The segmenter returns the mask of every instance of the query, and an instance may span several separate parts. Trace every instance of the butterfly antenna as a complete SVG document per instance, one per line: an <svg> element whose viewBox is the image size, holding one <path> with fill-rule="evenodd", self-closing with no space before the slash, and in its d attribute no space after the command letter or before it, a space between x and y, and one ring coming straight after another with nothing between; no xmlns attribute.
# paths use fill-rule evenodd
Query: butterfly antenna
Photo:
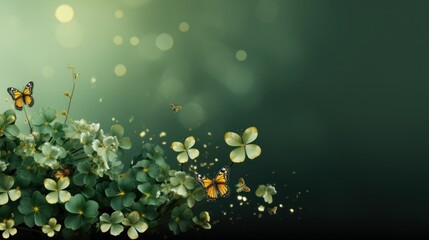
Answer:
<svg viewBox="0 0 429 240"><path fill-rule="evenodd" d="M233 162L229 165L230 169L234 164L234 162Z"/></svg>
<svg viewBox="0 0 429 240"><path fill-rule="evenodd" d="M68 93L69 101L66 114L64 115L66 116L64 121L64 125L67 122L71 105L72 99L74 94L76 82L77 77L78 79L79 74L75 72L75 68L71 66L68 66L68 67L72 72L72 78L73 82L72 91L69 95Z"/></svg>
<svg viewBox="0 0 429 240"><path fill-rule="evenodd" d="M25 114L26 120L27 118L27 122L28 124L30 129L30 133L32 133L33 132L31 124L27 114L25 106L23 108Z"/></svg>

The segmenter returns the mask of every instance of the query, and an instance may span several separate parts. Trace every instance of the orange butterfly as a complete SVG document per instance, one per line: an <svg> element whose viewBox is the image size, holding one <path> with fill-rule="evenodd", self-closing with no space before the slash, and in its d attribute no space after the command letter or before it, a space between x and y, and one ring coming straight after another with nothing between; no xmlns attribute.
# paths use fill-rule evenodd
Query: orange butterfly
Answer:
<svg viewBox="0 0 429 240"><path fill-rule="evenodd" d="M219 198L220 197L225 197L229 196L230 192L228 185L229 174L230 170L229 167L223 167L218 173L214 179L207 178L207 177L200 174L195 175L195 179L201 184L202 188L206 190L206 194L208 202L209 201L213 201Z"/></svg>
<svg viewBox="0 0 429 240"><path fill-rule="evenodd" d="M278 207L276 206L272 207L274 208L268 208L268 213L271 215L275 215L277 212Z"/></svg>
<svg viewBox="0 0 429 240"><path fill-rule="evenodd" d="M250 192L251 190L246 184L244 179L242 177L241 179L240 177L239 182L240 183L236 184L237 190L238 193L243 191L246 192Z"/></svg>
<svg viewBox="0 0 429 240"><path fill-rule="evenodd" d="M31 81L26 84L26 85L22 93L21 91L20 91L15 88L11 87L10 86L7 90L15 102L15 108L18 110L22 110L24 106L24 104L30 106L28 107L32 107L34 103L34 99L32 96L32 90L34 85L35 84Z"/></svg>

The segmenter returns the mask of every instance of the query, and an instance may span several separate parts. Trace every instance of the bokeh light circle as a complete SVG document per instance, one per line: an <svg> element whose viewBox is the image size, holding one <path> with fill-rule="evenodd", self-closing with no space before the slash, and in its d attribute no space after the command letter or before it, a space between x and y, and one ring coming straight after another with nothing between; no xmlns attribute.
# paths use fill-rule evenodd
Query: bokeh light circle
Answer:
<svg viewBox="0 0 429 240"><path fill-rule="evenodd" d="M132 36L129 41L132 46L135 46L139 45L140 41L141 40L137 37L136 36Z"/></svg>
<svg viewBox="0 0 429 240"><path fill-rule="evenodd" d="M188 32L190 28L190 25L186 22L181 22L179 25L179 30L182 32Z"/></svg>
<svg viewBox="0 0 429 240"><path fill-rule="evenodd" d="M245 61L247 58L247 52L244 50L238 50L235 55L236 59L239 61Z"/></svg>
<svg viewBox="0 0 429 240"><path fill-rule="evenodd" d="M159 49L162 51L167 51L171 49L173 47L174 41L171 35L167 33L162 33L158 35L155 41L155 43L158 49Z"/></svg>
<svg viewBox="0 0 429 240"><path fill-rule="evenodd" d="M116 35L115 37L114 35L113 42L114 44L119 46L120 45L123 43L123 39L122 36L118 35Z"/></svg>
<svg viewBox="0 0 429 240"><path fill-rule="evenodd" d="M124 76L127 72L127 69L125 65L123 64L117 64L114 69L114 73L119 77L120 77Z"/></svg>
<svg viewBox="0 0 429 240"><path fill-rule="evenodd" d="M123 18L124 14L124 12L123 11L118 9L118 11L117 9L114 13L115 18L119 19Z"/></svg>
<svg viewBox="0 0 429 240"><path fill-rule="evenodd" d="M74 12L73 8L69 5L65 4L61 4L63 5L58 6L55 12L55 15L58 21L62 23L66 23L71 21L72 20L74 16Z"/></svg>

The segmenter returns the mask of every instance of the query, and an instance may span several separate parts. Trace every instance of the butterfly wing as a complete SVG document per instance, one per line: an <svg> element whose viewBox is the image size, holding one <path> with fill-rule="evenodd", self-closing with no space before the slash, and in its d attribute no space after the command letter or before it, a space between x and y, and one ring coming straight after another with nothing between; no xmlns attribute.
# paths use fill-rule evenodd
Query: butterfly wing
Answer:
<svg viewBox="0 0 429 240"><path fill-rule="evenodd" d="M32 96L32 90L34 86L34 84L31 80L30 82L28 82L24 89L23 93L24 97L24 103L30 107L34 104L34 98Z"/></svg>
<svg viewBox="0 0 429 240"><path fill-rule="evenodd" d="M242 191L246 192L250 192L250 188L246 185L245 180L243 178L239 178L239 181L237 185L236 184L237 190L237 192L242 192Z"/></svg>
<svg viewBox="0 0 429 240"><path fill-rule="evenodd" d="M227 167L223 167L218 173L215 178L214 181L215 184L220 196L222 197L226 197L229 196L230 192L230 190L228 186L229 174L230 169Z"/></svg>
<svg viewBox="0 0 429 240"><path fill-rule="evenodd" d="M181 110L182 110L183 107L178 105L172 104L170 104L170 107L172 111L177 112Z"/></svg>
<svg viewBox="0 0 429 240"><path fill-rule="evenodd" d="M22 110L24 104L24 100L23 98L24 94L15 88L11 87L10 86L7 90L9 94L10 94L12 98L15 102L15 108L18 110Z"/></svg>
<svg viewBox="0 0 429 240"><path fill-rule="evenodd" d="M206 177L207 176L201 176L200 174L196 174L198 175L195 175L195 179L200 183L203 189L205 189L208 202L209 201L216 200L218 197L216 187L213 180Z"/></svg>

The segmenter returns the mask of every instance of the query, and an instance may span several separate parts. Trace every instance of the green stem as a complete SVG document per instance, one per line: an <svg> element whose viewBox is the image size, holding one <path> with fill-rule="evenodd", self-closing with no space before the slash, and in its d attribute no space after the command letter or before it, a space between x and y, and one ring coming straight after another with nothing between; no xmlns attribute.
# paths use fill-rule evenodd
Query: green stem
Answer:
<svg viewBox="0 0 429 240"><path fill-rule="evenodd" d="M25 106L23 107L24 111L27 121L28 124L30 129L30 133L32 133L33 132L31 124L27 114Z"/></svg>
<svg viewBox="0 0 429 240"><path fill-rule="evenodd" d="M65 119L63 124L65 124L67 122L70 110L71 104L75 89L77 74L76 73L74 67L70 67L72 71L72 75L73 83L72 91L69 97L69 101L67 110Z"/></svg>
<svg viewBox="0 0 429 240"><path fill-rule="evenodd" d="M70 152L72 154L74 154L80 151L81 150L83 150L83 147L79 148L75 150Z"/></svg>

